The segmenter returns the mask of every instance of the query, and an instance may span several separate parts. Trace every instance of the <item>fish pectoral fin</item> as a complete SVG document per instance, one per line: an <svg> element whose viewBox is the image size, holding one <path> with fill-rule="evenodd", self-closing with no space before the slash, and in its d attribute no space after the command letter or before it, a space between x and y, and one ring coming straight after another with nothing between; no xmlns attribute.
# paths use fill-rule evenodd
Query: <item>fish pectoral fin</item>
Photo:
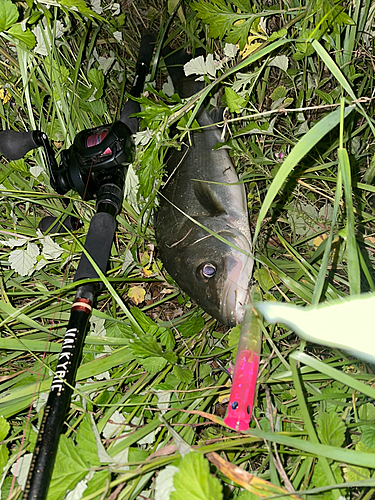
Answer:
<svg viewBox="0 0 375 500"><path fill-rule="evenodd" d="M227 214L227 213L224 207L216 194L208 183L204 181L195 180L193 184L194 188L194 192L197 199L204 209L205 209L209 212L211 216L215 217L220 215Z"/></svg>

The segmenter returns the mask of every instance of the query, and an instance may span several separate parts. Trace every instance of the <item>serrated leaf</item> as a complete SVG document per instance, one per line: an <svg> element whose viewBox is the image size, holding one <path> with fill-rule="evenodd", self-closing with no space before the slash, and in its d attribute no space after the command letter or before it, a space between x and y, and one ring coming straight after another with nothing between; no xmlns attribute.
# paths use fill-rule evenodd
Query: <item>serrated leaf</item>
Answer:
<svg viewBox="0 0 375 500"><path fill-rule="evenodd" d="M78 429L76 436L76 441L79 448L81 457L88 462L91 466L96 465L100 465L100 463L97 452L97 448L95 436L92 427L90 416L86 413Z"/></svg>
<svg viewBox="0 0 375 500"><path fill-rule="evenodd" d="M143 302L145 297L146 292L144 288L141 286L132 286L134 287L130 287L129 292L128 290L127 296L131 299L133 303L137 305Z"/></svg>
<svg viewBox="0 0 375 500"><path fill-rule="evenodd" d="M47 500L61 500L65 495L67 490L73 489L78 482L83 479L89 470L90 469L82 457L78 448L74 444L72 440L67 438L65 435L61 435L59 445L56 461L48 494Z"/></svg>
<svg viewBox="0 0 375 500"><path fill-rule="evenodd" d="M175 346L175 338L173 333L172 330L171 330L167 328L163 328L163 330L160 336L160 342L165 346L167 350L172 350Z"/></svg>
<svg viewBox="0 0 375 500"><path fill-rule="evenodd" d="M356 443L355 448L355 450L359 452L370 453L375 453L375 448L371 448L365 445L362 439L360 441Z"/></svg>
<svg viewBox="0 0 375 500"><path fill-rule="evenodd" d="M144 368L147 371L151 374L155 374L162 370L167 364L167 360L161 357L147 357L149 358L140 359L139 362Z"/></svg>
<svg viewBox="0 0 375 500"><path fill-rule="evenodd" d="M175 489L173 483L173 477L179 470L178 468L172 465L166 466L166 468L159 472L155 482L155 494L154 496L155 500L170 500L170 495Z"/></svg>
<svg viewBox="0 0 375 500"><path fill-rule="evenodd" d="M131 309L131 312L134 318L139 325L143 330L149 334L153 334L153 335L157 332L159 328L157 324L149 317L144 314L141 310L135 307Z"/></svg>
<svg viewBox="0 0 375 500"><path fill-rule="evenodd" d="M179 465L179 471L174 474L173 479L173 484L176 491L171 491L170 500L199 500L219 500L223 498L222 493L222 487L220 481L209 473L209 464L202 454L195 452L191 452L184 456Z"/></svg>
<svg viewBox="0 0 375 500"><path fill-rule="evenodd" d="M59 3L64 6L69 8L71 10L78 10L79 12L87 17L92 18L92 17L101 20L102 18L90 8L86 4L85 0L58 0Z"/></svg>
<svg viewBox="0 0 375 500"><path fill-rule="evenodd" d="M279 86L271 93L270 98L274 101L281 99L283 99L286 97L287 91L285 87L283 86Z"/></svg>
<svg viewBox="0 0 375 500"><path fill-rule="evenodd" d="M54 242L50 236L44 236L42 242L43 246L42 255L48 260L56 260L61 256L64 251L58 244Z"/></svg>
<svg viewBox="0 0 375 500"><path fill-rule="evenodd" d="M27 239L18 239L11 238L4 240L0 240L0 245L5 246L12 248L22 246L27 242Z"/></svg>
<svg viewBox="0 0 375 500"><path fill-rule="evenodd" d="M358 411L358 415L360 420L374 420L375 418L375 408L374 404L370 403L366 403L360 407Z"/></svg>
<svg viewBox="0 0 375 500"><path fill-rule="evenodd" d="M39 254L39 250L37 246L33 243L28 242L27 248L23 249L15 250L10 253L8 259L10 265L12 269L22 276L26 276L31 274L34 266L37 261L37 257Z"/></svg>
<svg viewBox="0 0 375 500"><path fill-rule="evenodd" d="M83 496L83 494L87 488L87 480L86 478L89 474L91 477L92 473L91 470L86 477L77 483L73 489L69 491L67 495L65 496L65 500L80 500Z"/></svg>
<svg viewBox="0 0 375 500"><path fill-rule="evenodd" d="M314 471L312 477L311 483L316 487L322 487L327 486L327 476L321 465L320 461L318 461L314 468ZM332 465L331 467L336 483L338 484L343 482L341 473L341 469L336 465ZM327 491L321 499L322 500L337 500L337 496L334 495L332 491ZM344 500L341 496L338 500Z"/></svg>
<svg viewBox="0 0 375 500"><path fill-rule="evenodd" d="M130 463L139 463L144 462L147 460L149 456L149 452L146 450L133 447L129 447L129 454L128 459ZM137 467L136 465L132 465L129 469L136 469ZM154 438L155 438L156 434L154 434ZM152 443L153 441L154 443L155 439L153 439ZM158 429L157 432L159 432ZM150 438L149 441L151 440Z"/></svg>
<svg viewBox="0 0 375 500"><path fill-rule="evenodd" d="M224 54L226 57L233 58L236 56L238 51L238 47L234 44L228 43L226 43L224 47Z"/></svg>
<svg viewBox="0 0 375 500"><path fill-rule="evenodd" d="M89 70L88 75L89 80L93 85L95 88L95 92L94 96L96 100L101 98L103 94L104 80L104 76L103 72L97 69L93 68Z"/></svg>
<svg viewBox="0 0 375 500"><path fill-rule="evenodd" d="M121 430L122 430L123 425L126 421L123 415L117 410L111 415L111 417L109 420L106 424L102 432L103 436L105 439L109 439L110 437L114 436Z"/></svg>
<svg viewBox="0 0 375 500"><path fill-rule="evenodd" d="M155 392L158 399L158 403L157 405L158 407L161 411L161 415L165 414L169 406L170 400L172 395L170 391L158 390L155 391Z"/></svg>
<svg viewBox="0 0 375 500"><path fill-rule="evenodd" d="M191 370L190 369L181 367L177 365L173 366L173 371L176 377L182 382L186 383L190 383L191 382L193 378L193 374Z"/></svg>
<svg viewBox="0 0 375 500"><path fill-rule="evenodd" d="M274 57L268 64L268 66L272 66L277 67L285 72L288 70L289 64L289 60L287 56L285 55L281 55Z"/></svg>
<svg viewBox="0 0 375 500"><path fill-rule="evenodd" d="M19 40L25 44L28 48L32 49L36 44L36 40L34 35L28 27L24 32L22 29L21 24L14 24L8 31L9 34L13 37Z"/></svg>
<svg viewBox="0 0 375 500"><path fill-rule="evenodd" d="M216 69L214 64L213 55L208 53L206 60L201 56L194 58L187 62L184 66L184 71L186 76L195 75L208 75L212 77L216 77Z"/></svg>
<svg viewBox="0 0 375 500"><path fill-rule="evenodd" d="M316 420L317 426L318 435L322 444L340 447L344 441L346 428L344 423L340 417L334 411L322 413Z"/></svg>
<svg viewBox="0 0 375 500"><path fill-rule="evenodd" d="M233 112L240 113L242 107L243 108L246 104L246 100L236 93L233 89L229 87L225 87L225 97L226 103L230 111Z"/></svg>
<svg viewBox="0 0 375 500"><path fill-rule="evenodd" d="M103 13L103 9L101 6L101 0L90 0L90 4L93 11L98 14L100 15Z"/></svg>
<svg viewBox="0 0 375 500"><path fill-rule="evenodd" d="M19 14L17 8L15 4L13 4L11 0L0 0L0 32L6 30L12 26L13 24L17 22Z"/></svg>
<svg viewBox="0 0 375 500"><path fill-rule="evenodd" d="M273 32L269 38L268 37L268 42L271 42L275 40L283 37L287 34L287 30L284 28L282 28L282 29L276 32Z"/></svg>
<svg viewBox="0 0 375 500"><path fill-rule="evenodd" d="M24 489L26 482L31 463L32 457L32 453L27 453L17 460L18 461L12 465L11 471L14 476L16 476L18 484Z"/></svg>
<svg viewBox="0 0 375 500"><path fill-rule="evenodd" d="M150 334L146 334L140 339L136 339L130 346L136 356L144 357L151 356L162 356L162 351L161 347L158 343L154 336Z"/></svg>
<svg viewBox="0 0 375 500"><path fill-rule="evenodd" d="M124 323L116 321L106 321L105 327L107 332L107 336L109 337L120 338L132 338L135 336L134 335L130 327Z"/></svg>
<svg viewBox="0 0 375 500"><path fill-rule="evenodd" d="M370 470L362 467L352 466L344 468L345 477L346 481L350 482L359 481L370 477Z"/></svg>
<svg viewBox="0 0 375 500"><path fill-rule="evenodd" d="M373 449L375 449L375 427L372 425L365 425L367 426L362 427L362 441L365 445L367 447Z"/></svg>
<svg viewBox="0 0 375 500"><path fill-rule="evenodd" d="M180 334L184 337L191 337L199 333L202 329L204 325L204 319L200 316L192 316L186 321L177 327Z"/></svg>

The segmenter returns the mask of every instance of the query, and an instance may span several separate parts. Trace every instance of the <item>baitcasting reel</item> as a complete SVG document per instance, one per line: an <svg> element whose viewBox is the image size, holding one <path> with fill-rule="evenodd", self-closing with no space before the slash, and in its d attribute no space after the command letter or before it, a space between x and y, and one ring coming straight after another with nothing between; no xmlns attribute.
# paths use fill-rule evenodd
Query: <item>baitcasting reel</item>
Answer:
<svg viewBox="0 0 375 500"><path fill-rule="evenodd" d="M122 186L126 172L126 166L131 162L133 150L132 132L125 123L118 121L109 126L102 126L82 131L78 134L69 149L62 151L60 166L57 165L54 153L46 134L38 130L27 132L4 131L0 133L0 152L9 159L14 160L22 158L29 150L39 147L43 147L50 176L51 187L58 193L63 195L72 189L76 190L81 197L86 200L95 199L101 186L107 182L113 182Z"/></svg>
<svg viewBox="0 0 375 500"><path fill-rule="evenodd" d="M126 173L126 166L131 162L133 154L133 143L130 130L124 123L118 121L109 127L104 126L82 131L76 137L71 147L67 150L62 151L60 167L55 178L56 185L52 187L60 194L64 194L71 189L75 189L83 199L88 200L96 198L100 187L107 182L113 182L118 185L123 185Z"/></svg>

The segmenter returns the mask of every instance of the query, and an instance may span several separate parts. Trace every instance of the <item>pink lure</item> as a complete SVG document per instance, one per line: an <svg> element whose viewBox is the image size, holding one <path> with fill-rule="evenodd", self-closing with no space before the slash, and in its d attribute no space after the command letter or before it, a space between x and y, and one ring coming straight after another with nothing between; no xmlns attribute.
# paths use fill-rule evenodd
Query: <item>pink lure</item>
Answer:
<svg viewBox="0 0 375 500"><path fill-rule="evenodd" d="M259 365L260 356L253 351L246 349L237 354L236 362L228 409L228 414L224 421L227 426L238 431L244 431L248 429L252 411L256 385Z"/></svg>

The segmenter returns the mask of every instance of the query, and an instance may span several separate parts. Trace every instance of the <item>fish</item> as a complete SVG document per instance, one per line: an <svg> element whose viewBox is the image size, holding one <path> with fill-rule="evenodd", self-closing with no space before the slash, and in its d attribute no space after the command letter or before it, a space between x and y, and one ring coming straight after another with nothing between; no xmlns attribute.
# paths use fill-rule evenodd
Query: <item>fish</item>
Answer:
<svg viewBox="0 0 375 500"><path fill-rule="evenodd" d="M190 144L181 144L181 149L172 149L167 153L166 166L167 181L160 191L159 204L155 218L155 235L160 257L166 270L184 292L206 312L223 324L233 326L241 322L249 296L249 285L253 268L252 245L249 222L245 186L240 182L227 149L223 148L213 149L216 144L222 142L221 133L207 109L202 105L195 117L201 129L190 132ZM183 71L183 66L191 57L181 50L163 56L175 89L181 98L191 97L204 86L201 82L196 82L194 77L186 77Z"/></svg>

